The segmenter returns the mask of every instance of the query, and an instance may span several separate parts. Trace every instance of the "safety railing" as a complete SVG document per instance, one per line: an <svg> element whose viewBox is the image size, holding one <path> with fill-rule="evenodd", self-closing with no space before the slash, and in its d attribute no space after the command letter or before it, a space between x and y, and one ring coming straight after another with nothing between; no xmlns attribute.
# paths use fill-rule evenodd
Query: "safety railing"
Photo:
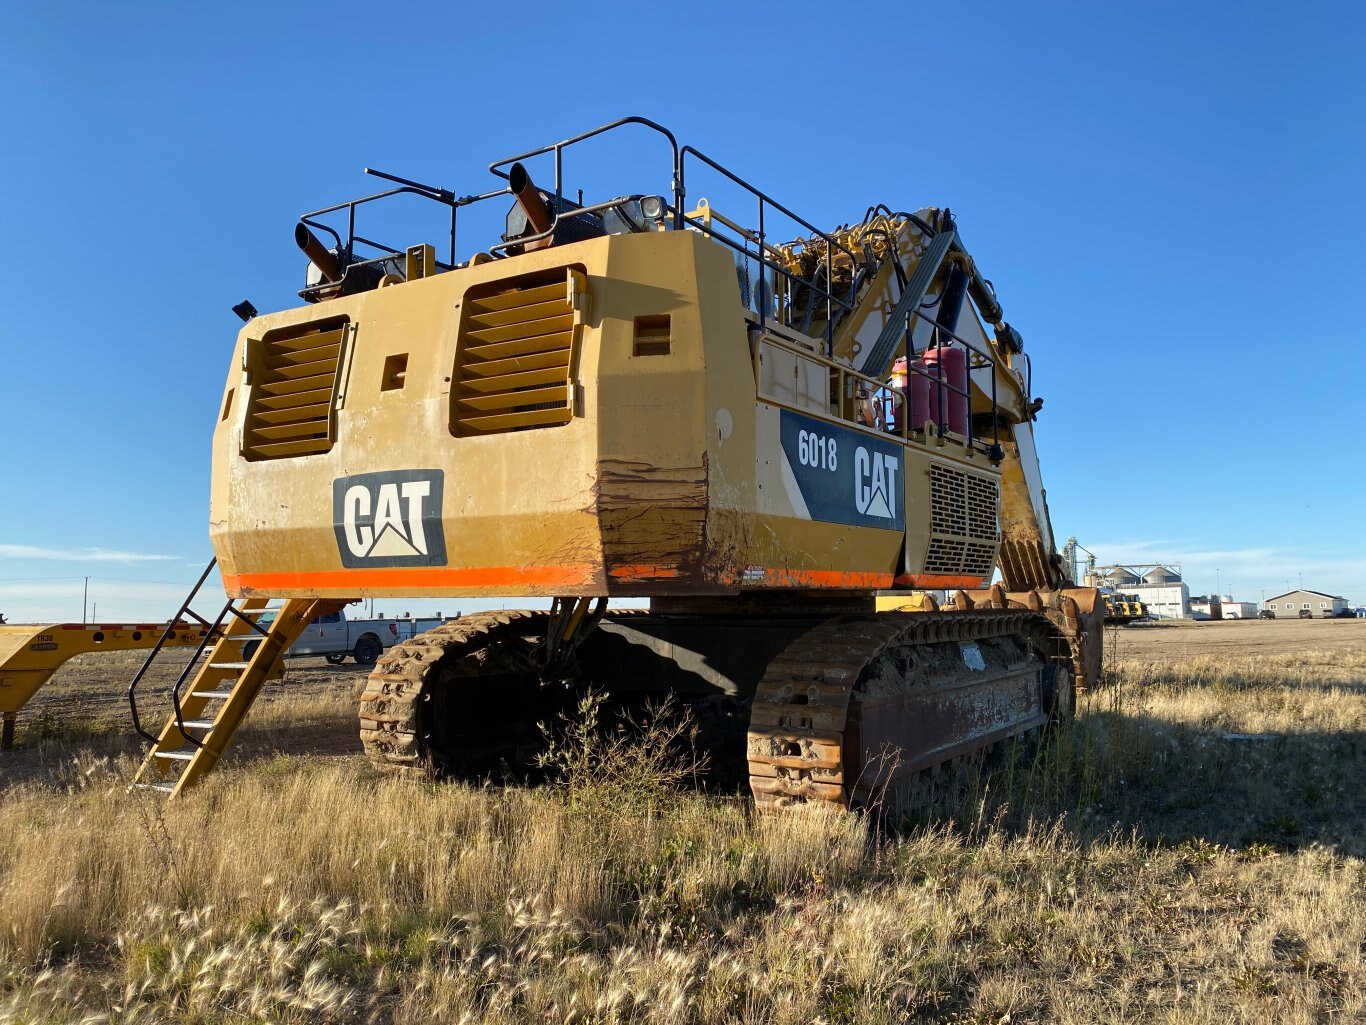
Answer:
<svg viewBox="0 0 1366 1025"><path fill-rule="evenodd" d="M667 143L670 173L665 212L669 226L676 230L693 227L733 250L747 266L751 261L759 265L759 296L753 304L761 326L771 321L805 332L818 305L825 306L824 330L828 354L839 318L853 309L857 279L844 291L829 286L833 264L846 259L851 270L863 266L848 249L801 216L695 148L682 146L667 128L647 118L631 115L560 141L498 160L489 165L490 173L509 181L513 164L549 154L553 160L554 222L548 230L495 244L487 251L496 257L554 235L558 226L569 219L593 216L654 194L621 195L603 202L570 201L565 195L564 154L568 149L621 128L637 126L661 136ZM450 210L448 258L435 269L445 271L457 266L457 214L461 208L496 197L513 195L510 186L474 195L459 196L444 189L368 168L365 172L396 184L396 188L308 212L299 218L302 225L331 237L347 266L382 264L404 255L405 250L356 233L358 209L406 193L444 206ZM715 173L755 202L756 227L746 228L703 205L691 213L686 210L686 166L689 159ZM769 222L777 213L809 234L785 246L820 246L818 265L825 270L808 277L793 270L770 240ZM316 299L337 283L323 282L300 291L303 298ZM804 323L794 320L793 295L805 290ZM326 222L323 218L345 211L345 233ZM357 260L356 246L368 247L381 255L367 260ZM771 274L777 287L768 289L766 274Z"/></svg>
<svg viewBox="0 0 1366 1025"><path fill-rule="evenodd" d="M906 392L833 361L833 337L842 317L854 312L859 284L878 269L867 251L860 260L847 246L696 148L680 145L670 130L647 118L631 115L560 141L492 162L488 171L507 182L517 163L546 155L552 156L554 208L550 229L494 244L487 252L498 258L554 235L564 220L598 216L614 208L655 194L626 195L584 205L581 191L576 203L565 197L564 154L572 147L625 127L638 126L663 138L667 144L670 172L666 218L670 228L698 230L735 252L748 281L750 265L758 266L758 286L752 304L760 331L772 324L809 336L818 308L824 306L824 362L844 381L856 381L904 409ZM997 357L914 308L906 311L899 351L907 356L909 376L927 376L940 399L939 436L948 433L943 410L948 394L960 396L968 405L967 441L994 454L1000 447L995 372ZM357 208L406 193L446 206L450 210L448 262L436 266L437 271L456 267L457 213L463 207L513 193L510 186L475 195L457 196L451 191L367 168L365 172L396 184L393 189L310 212L301 217L301 224L330 235L350 265L383 263L403 255L405 250L356 234ZM754 202L755 226L747 227L702 201L690 212L687 207L689 161L716 175ZM964 349L968 366L967 382L961 387L946 378L942 362L930 373L909 365L915 354L912 335L921 320L932 324L935 340L943 346L959 345ZM973 372L989 369L992 421L990 442L979 436L971 409ZM807 233L801 238L776 245L770 239L770 221L783 219ZM794 271L790 257L798 248L818 247L811 276ZM320 219L345 210L346 236ZM353 260L357 244L379 251L380 257L364 261ZM848 269L848 287L834 285L836 265ZM336 284L325 282L300 293L308 298ZM901 415L902 431L922 429L908 424L909 416Z"/></svg>
<svg viewBox="0 0 1366 1025"><path fill-rule="evenodd" d="M908 441L950 437L946 397L952 393L962 396L967 405L966 433L961 435L965 444L997 460L1001 457L996 382L997 357L918 311L911 318L924 320L934 327L934 342L946 348L956 343L964 348L967 362L966 386L954 385L945 374L943 362L936 362L933 372L914 367L913 359L917 354L913 342L914 327L908 324L902 353L907 356L907 381L914 375L926 378L931 388L938 389L939 400L930 407L938 413L919 422L912 422L911 388L878 379L771 332L757 333L751 351L755 381L761 398L808 412L812 411L764 391L761 360L764 347L781 350L821 368L827 380L835 380L838 405L832 409L827 402L823 413L832 418L874 429ZM973 371L986 371L991 383L982 391L991 401L990 439L978 433L972 408Z"/></svg>
<svg viewBox="0 0 1366 1025"><path fill-rule="evenodd" d="M216 564L216 557L211 559L198 580L191 589L175 616L170 619L167 627L130 682L126 694L129 703L134 730L154 745L158 738L142 728L137 701L137 690L140 683L178 626L182 624L187 614L197 621L206 632L188 665L193 665L200 654L213 637L214 626L192 609L191 605Z"/></svg>
<svg viewBox="0 0 1366 1025"><path fill-rule="evenodd" d="M180 697L184 685L197 667L205 652L212 649L224 635L224 620L231 614L261 634L266 634L266 630L235 607L233 600L228 601L212 623L197 613L190 607L216 564L216 557L211 559L203 573L184 600L180 609L131 681L126 693L135 731L154 746L160 738L145 730L141 725L137 699L138 686L160 653L176 627L183 624L183 617L188 615L204 628L203 636L170 691L177 728L187 742L197 747L203 745L186 731Z"/></svg>
<svg viewBox="0 0 1366 1025"><path fill-rule="evenodd" d="M670 189L673 199L671 206L676 230L683 227L681 212L686 192L683 185L680 150L675 136L664 126L641 116L628 116L564 140L495 161L488 166L490 172L506 180L510 178L511 165L546 154L553 154L555 175L554 187L557 209L564 205L563 154L570 147L625 126L638 125L657 133L667 140L671 153L671 178ZM587 212L579 201L579 209L569 210L567 216L580 216Z"/></svg>
<svg viewBox="0 0 1366 1025"><path fill-rule="evenodd" d="M997 462L1001 457L996 369L999 360L990 350L982 348L917 309L908 314L899 353L906 359L908 380L913 375L925 376L929 381L931 388L937 389L938 401L931 406L938 409L939 417L935 422L937 435L942 438L948 434L946 407L948 394L957 394L963 398L967 406L965 441L969 446L979 448ZM925 353L931 346L949 348L956 343L965 351L966 370L964 386L960 387L952 383L945 374L943 361L936 361L933 374L914 367L914 358ZM991 384L984 390L990 402L991 432L990 442L978 436L972 406L973 373L984 370ZM932 326L931 343L918 353L914 350L914 334L918 321L924 321ZM904 404L908 389L897 389ZM909 416L902 416L903 437Z"/></svg>
<svg viewBox="0 0 1366 1025"><path fill-rule="evenodd" d="M300 223L311 229L325 233L334 240L338 253L344 253L347 266L381 264L403 255L407 251L356 233L357 209L370 204L401 195L412 195L449 207L449 246L447 262L437 261L436 270L450 270L456 266L457 217L460 208L502 195L511 195L506 188L476 195L457 196L449 190L424 184L371 168L364 168L366 174L397 183L398 187L305 213L300 218ZM346 211L346 236L320 218L341 211ZM335 283L323 282L300 291L302 298L311 299ZM381 253L378 257L360 260L355 258L357 244Z"/></svg>
<svg viewBox="0 0 1366 1025"><path fill-rule="evenodd" d="M693 147L684 145L679 156L678 181L685 184L687 157L692 157L752 197L756 203L757 228L747 229L707 208L700 207L692 214L680 213L681 223L701 231L735 251L747 262L753 260L759 264L761 283L765 281L763 271L772 271L775 283L783 281L783 289L774 289L774 296L762 295L754 304L761 329L769 319L776 319L786 328L801 329L793 320L793 306L789 300L796 285L808 289L807 311L811 309L813 297L824 300L826 308L824 335L827 355L833 352L833 335L840 316L853 311L856 285L852 272L859 264L852 251L805 219ZM806 278L775 258L781 252L768 241L767 220L770 211L776 211L810 233L802 244L822 246L820 266L825 268L825 281L830 282L837 255L846 258L851 271L851 284L847 295L837 295L815 277ZM738 235L738 239L713 229L717 221ZM756 247L753 253L748 249L751 243Z"/></svg>

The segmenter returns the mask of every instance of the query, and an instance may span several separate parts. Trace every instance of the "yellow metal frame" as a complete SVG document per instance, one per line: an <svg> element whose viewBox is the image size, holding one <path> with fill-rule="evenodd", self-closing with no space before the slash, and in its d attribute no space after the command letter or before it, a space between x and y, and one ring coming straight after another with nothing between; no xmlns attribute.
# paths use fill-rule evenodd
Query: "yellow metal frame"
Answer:
<svg viewBox="0 0 1366 1025"><path fill-rule="evenodd" d="M163 624L66 624L16 625L0 626L0 712L3 716L3 733L0 737L0 747L10 747L18 713L64 663L78 655L96 652L151 649L169 631L164 646L175 647L197 646L206 637L207 629L189 623Z"/></svg>

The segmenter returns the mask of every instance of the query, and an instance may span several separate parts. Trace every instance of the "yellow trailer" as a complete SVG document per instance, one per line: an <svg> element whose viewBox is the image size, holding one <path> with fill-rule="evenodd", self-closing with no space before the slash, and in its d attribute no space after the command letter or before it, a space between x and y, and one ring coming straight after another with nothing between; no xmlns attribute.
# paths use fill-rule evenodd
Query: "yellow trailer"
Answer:
<svg viewBox="0 0 1366 1025"><path fill-rule="evenodd" d="M15 726L19 711L65 662L78 655L92 652L151 649L164 637L164 646L182 647L199 645L207 637L207 628L191 623L178 622L155 624L78 624L0 625L0 713L3 717L0 750L7 750L12 746Z"/></svg>

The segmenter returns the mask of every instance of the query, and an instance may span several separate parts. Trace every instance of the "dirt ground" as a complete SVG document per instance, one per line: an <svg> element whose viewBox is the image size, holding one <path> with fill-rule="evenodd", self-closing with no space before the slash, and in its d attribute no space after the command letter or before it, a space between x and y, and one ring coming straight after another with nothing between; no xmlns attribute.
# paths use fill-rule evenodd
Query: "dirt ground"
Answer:
<svg viewBox="0 0 1366 1025"><path fill-rule="evenodd" d="M81 654L62 667L19 714L14 751L0 753L0 788L29 780L60 778L74 743L94 758L143 757L144 743L133 729L126 688L147 655L142 651ZM356 694L369 669L351 662L332 667L321 656L289 659L285 678L267 685L224 762L251 761L280 754L292 755L361 756L356 719ZM169 693L189 658L187 651L166 651L138 686L138 708L145 729L158 733L171 713Z"/></svg>
<svg viewBox="0 0 1366 1025"><path fill-rule="evenodd" d="M24 713L16 752L0 756L0 1022L122 1021L543 1022L569 1019L653 1022L955 1022L1080 1025L1366 1022L1366 700L1366 621L1250 622L1144 625L1107 631L1113 685L1094 692L1039 759L1017 751L935 811L936 822L873 833L874 816L750 815L747 800L678 790L658 744L609 749L595 736L563 738L561 786L427 786L373 772L358 750L355 691L366 670L304 657L262 695L220 771L178 802L127 790L143 747L130 730L123 692L140 659L134 652L90 655L68 666ZM147 685L149 721L167 713L151 699L175 678L170 665Z"/></svg>
<svg viewBox="0 0 1366 1025"><path fill-rule="evenodd" d="M78 655L63 666L21 713L21 723L39 717L46 721L57 717L100 733L115 725L131 727L126 689L148 654L142 650ZM321 656L288 659L286 679L269 684L261 699L267 701L283 698L309 698L339 690L347 691L368 672L350 660L340 666L329 665ZM139 709L155 710L163 705L168 691L188 661L189 651L168 650L162 654L139 686Z"/></svg>
<svg viewBox="0 0 1366 1025"><path fill-rule="evenodd" d="M1202 655L1261 655L1308 649L1331 649L1354 654L1366 653L1366 619L1284 620L1158 621L1137 624L1107 631L1107 645L1116 644L1118 658L1152 659L1167 658L1179 660Z"/></svg>

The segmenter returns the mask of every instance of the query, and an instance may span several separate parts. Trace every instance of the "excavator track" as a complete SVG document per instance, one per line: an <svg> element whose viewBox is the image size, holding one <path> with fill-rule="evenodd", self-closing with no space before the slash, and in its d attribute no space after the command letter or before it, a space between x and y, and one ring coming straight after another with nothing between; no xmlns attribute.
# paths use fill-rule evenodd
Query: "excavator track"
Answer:
<svg viewBox="0 0 1366 1025"><path fill-rule="evenodd" d="M460 692L450 685L455 679L529 673L533 669L531 640L543 635L549 620L548 613L524 611L500 611L474 614L416 636L391 648L370 674L360 701L360 736L366 755L378 766L427 772L443 766L431 764L436 758L457 756L456 750L434 751L431 734L435 716L424 713L426 707L435 701L472 702L482 696L478 691ZM479 726L502 726L503 733L482 736L473 746L467 744L460 754L472 758L515 744L516 723L499 722L485 715Z"/></svg>
<svg viewBox="0 0 1366 1025"><path fill-rule="evenodd" d="M895 812L921 803L934 776L957 759L989 751L1004 741L1032 734L1071 708L1073 663L1064 635L1041 611L1007 606L959 611L841 615L815 622L769 661L752 693L746 753L750 787L761 809L815 801L845 808L876 805ZM537 724L572 706L573 691L541 686L535 653L550 619L543 612L503 611L470 615L393 647L370 675L361 701L360 732L367 756L379 766L428 774L522 760L539 739ZM643 622L650 614L623 609L608 620Z"/></svg>
<svg viewBox="0 0 1366 1025"><path fill-rule="evenodd" d="M924 802L928 782L955 759L987 752L1005 740L1034 733L1054 717L1071 713L1072 676L1065 640L1045 615L1020 608L835 617L801 636L770 664L753 701L747 752L752 793L760 808L778 808L802 802L821 802L844 808L877 804L887 811L907 810Z"/></svg>

